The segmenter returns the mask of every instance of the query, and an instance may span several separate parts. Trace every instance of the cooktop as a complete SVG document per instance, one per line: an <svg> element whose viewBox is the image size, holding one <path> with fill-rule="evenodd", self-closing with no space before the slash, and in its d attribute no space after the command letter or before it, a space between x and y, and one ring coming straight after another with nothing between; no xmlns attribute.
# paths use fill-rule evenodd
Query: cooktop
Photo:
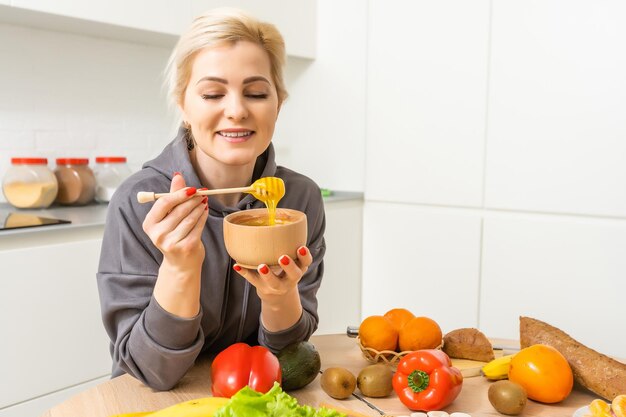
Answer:
<svg viewBox="0 0 626 417"><path fill-rule="evenodd" d="M44 217L32 214L16 212L4 212L0 211L0 231L5 230L21 228L46 226L71 223L72 221L53 218Z"/></svg>

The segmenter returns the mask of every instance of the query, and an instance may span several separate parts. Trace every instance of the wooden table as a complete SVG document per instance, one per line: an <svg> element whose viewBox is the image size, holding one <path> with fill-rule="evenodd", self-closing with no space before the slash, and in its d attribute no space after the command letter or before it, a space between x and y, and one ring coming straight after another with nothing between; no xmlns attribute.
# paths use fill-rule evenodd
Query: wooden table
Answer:
<svg viewBox="0 0 626 417"><path fill-rule="evenodd" d="M196 398L210 396L210 358L200 358L196 364L173 390L166 392L156 392L128 375L123 375L101 384L75 396L47 411L42 417L107 417L117 414L142 411L151 411ZM322 361L322 369L335 366L345 367L357 375L360 370L370 364L364 358L355 340L343 335L312 336L311 341L319 351ZM488 400L487 393L490 382L482 377L465 378L462 393L445 411L451 412L460 411L470 414L474 417L491 416L502 416L493 409ZM558 404L550 405L529 401L522 416L571 417L575 410L590 403L596 397L588 391L575 387L571 395L564 401ZM320 389L319 377L305 388L289 393L298 399L299 403L318 407L320 403L327 403L356 411L369 416L379 416L379 414L354 397L346 400L334 400ZM389 397L381 399L367 399L389 415L410 415L410 412L393 393Z"/></svg>

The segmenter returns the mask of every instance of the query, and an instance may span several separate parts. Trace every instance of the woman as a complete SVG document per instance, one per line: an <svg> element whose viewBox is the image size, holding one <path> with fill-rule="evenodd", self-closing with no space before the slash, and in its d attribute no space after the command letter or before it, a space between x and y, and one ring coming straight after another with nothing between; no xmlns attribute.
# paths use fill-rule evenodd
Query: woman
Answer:
<svg viewBox="0 0 626 417"><path fill-rule="evenodd" d="M325 217L320 190L314 182L302 175L276 165L271 141L276 120L286 95L282 75L284 60L284 41L274 26L260 22L238 11L222 9L210 12L195 19L189 31L182 36L172 54L168 67L170 92L183 117L178 135L157 158L148 162L119 188L110 203L97 278L104 324L111 341L114 376L127 372L155 389L168 390L178 382L202 352L217 352L238 341L263 345L275 352L291 343L308 339L318 326L316 293L320 285L323 271ZM297 259L282 255L279 260L282 271L276 275L266 264L250 271L234 264L225 250L222 231L223 217L232 212L266 206L247 194L228 194L206 198L196 195L199 188L241 187L267 176L281 177L285 182L286 194L278 205L306 212L308 222L308 246L299 247ZM137 204L135 197L138 191L168 191L173 194L159 199L153 204Z"/></svg>

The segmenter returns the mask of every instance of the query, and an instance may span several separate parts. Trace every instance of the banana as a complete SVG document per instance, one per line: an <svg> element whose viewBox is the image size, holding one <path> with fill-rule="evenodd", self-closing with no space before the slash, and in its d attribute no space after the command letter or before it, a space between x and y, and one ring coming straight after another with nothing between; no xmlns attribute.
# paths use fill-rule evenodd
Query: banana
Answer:
<svg viewBox="0 0 626 417"><path fill-rule="evenodd" d="M117 415L111 417L141 417L145 416L154 417L212 417L216 410L220 408L229 402L229 398L213 397L205 397L176 404L172 406L153 412L130 413Z"/></svg>
<svg viewBox="0 0 626 417"><path fill-rule="evenodd" d="M489 362L484 366L482 368L482 373L487 379L494 380L508 379L508 373L511 361L514 355L514 354L510 355L506 355L495 359Z"/></svg>

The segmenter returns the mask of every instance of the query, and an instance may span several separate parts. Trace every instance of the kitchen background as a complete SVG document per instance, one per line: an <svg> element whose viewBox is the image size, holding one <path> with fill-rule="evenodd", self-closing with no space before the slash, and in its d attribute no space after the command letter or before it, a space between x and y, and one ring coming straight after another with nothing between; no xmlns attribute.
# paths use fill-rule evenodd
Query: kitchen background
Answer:
<svg viewBox="0 0 626 417"><path fill-rule="evenodd" d="M363 198L328 203L328 270L320 295L320 333L340 332L369 314L381 314L391 307L404 307L437 320L445 332L459 327L478 327L490 336L517 338L519 315L528 315L556 325L584 343L604 353L625 357L626 217L626 4L620 1L390 0L286 0L88 1L0 0L0 175L7 170L12 156L69 156L126 155L133 170L158 153L172 137L174 118L168 113L160 77L176 37L196 13L217 5L235 5L277 24L286 37L288 53L287 84L291 96L283 108L274 141L279 163L311 176L321 187L362 193ZM1 362L0 417L36 415L73 394L106 379L110 363L95 288L95 271L102 226L93 225L80 229L0 235Z"/></svg>

